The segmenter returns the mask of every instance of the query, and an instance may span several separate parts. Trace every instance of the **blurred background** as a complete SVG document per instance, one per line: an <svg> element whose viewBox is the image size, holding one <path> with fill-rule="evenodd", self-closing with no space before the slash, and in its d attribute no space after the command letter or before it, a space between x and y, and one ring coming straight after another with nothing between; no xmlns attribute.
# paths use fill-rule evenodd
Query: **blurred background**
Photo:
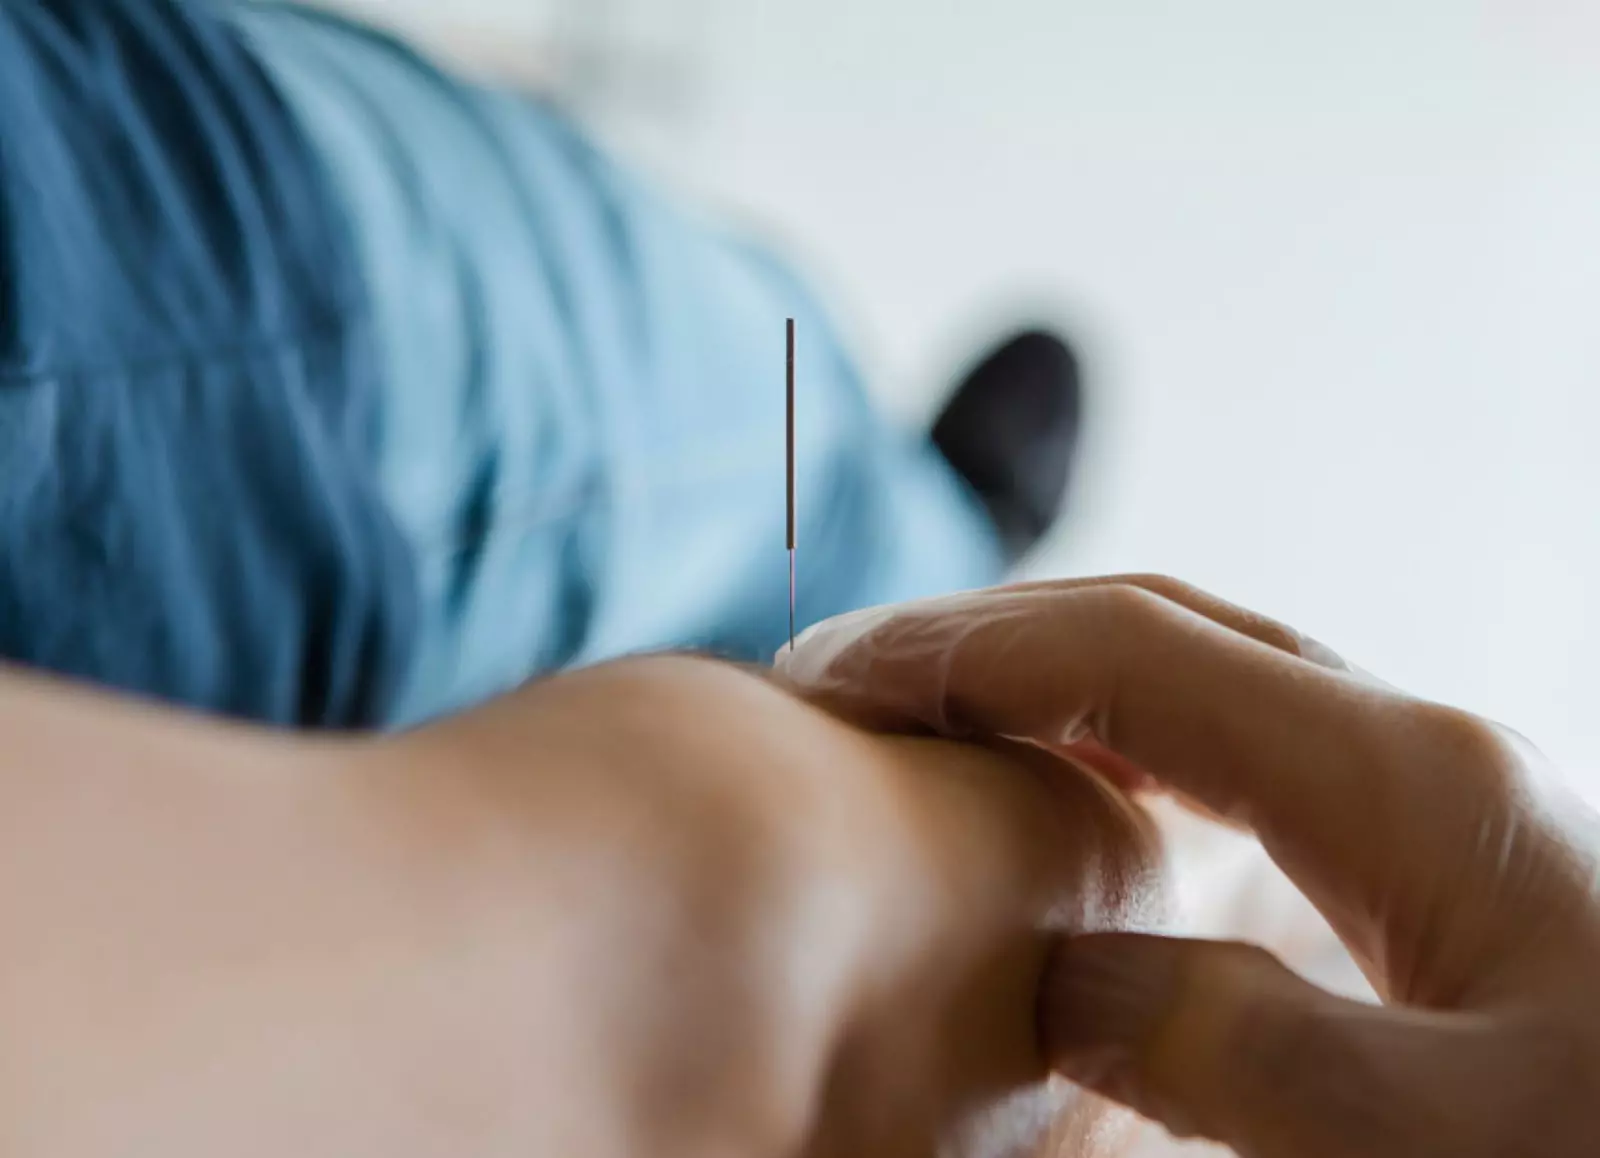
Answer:
<svg viewBox="0 0 1600 1158"><path fill-rule="evenodd" d="M1498 718L1528 734L1600 798L1600 618L1593 596L1600 584L1600 16L1591 0L1359 0L1317 5L1269 0L989 0L452 0L365 0L356 10L419 35L459 60L550 91L625 155L705 207L779 234L827 289L890 408L912 421L932 413L958 364L990 327L1020 315L1067 323L1091 372L1088 449L1068 519L1032 568L1039 573L1167 570L1297 624L1393 682Z"/></svg>

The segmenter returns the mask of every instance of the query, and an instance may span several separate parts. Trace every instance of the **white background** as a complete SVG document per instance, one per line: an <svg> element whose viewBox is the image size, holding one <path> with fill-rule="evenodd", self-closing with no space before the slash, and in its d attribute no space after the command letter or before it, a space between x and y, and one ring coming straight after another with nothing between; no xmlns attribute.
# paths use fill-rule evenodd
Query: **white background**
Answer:
<svg viewBox="0 0 1600 1158"><path fill-rule="evenodd" d="M989 0L985 3L920 0L612 0L612 29L682 69L684 90L673 101L619 98L593 114L617 146L692 196L782 230L830 292L889 405L908 416L926 414L974 335L1012 308L1045 309L1070 322L1093 370L1089 454L1070 516L1037 571L1166 570L1293 622L1389 680L1514 724L1600 792L1600 613L1600 396L1600 8L1583 0L1350 0L1337 4L1255 0ZM540 35L558 5L459 0L447 10L459 23Z"/></svg>

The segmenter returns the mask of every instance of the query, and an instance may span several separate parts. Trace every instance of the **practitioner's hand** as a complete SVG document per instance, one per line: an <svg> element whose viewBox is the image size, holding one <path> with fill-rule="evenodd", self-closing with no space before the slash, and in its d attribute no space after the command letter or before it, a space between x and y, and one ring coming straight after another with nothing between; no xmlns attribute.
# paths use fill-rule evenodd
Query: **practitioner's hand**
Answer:
<svg viewBox="0 0 1600 1158"><path fill-rule="evenodd" d="M1310 986L1258 948L1127 935L1066 938L1042 991L1045 1043L1060 1071L1131 1105L1182 1135L1202 1135L1259 1158L1558 1156L1600 1153L1600 919L1593 815L1554 785L1527 744L1479 718L1417 700L1361 675L1292 630L1165 579L1127 578L1018 586L848 617L814 628L778 666L822 701L876 726L1031 738L1098 765L1119 781L1165 790L1212 815L1248 828L1333 924L1387 1004L1380 1008L1344 1001Z"/></svg>

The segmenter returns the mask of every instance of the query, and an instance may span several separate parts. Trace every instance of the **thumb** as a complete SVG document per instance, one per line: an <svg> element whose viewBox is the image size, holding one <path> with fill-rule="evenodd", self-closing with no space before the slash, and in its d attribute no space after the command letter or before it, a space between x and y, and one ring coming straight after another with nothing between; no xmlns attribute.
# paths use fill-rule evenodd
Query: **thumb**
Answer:
<svg viewBox="0 0 1600 1158"><path fill-rule="evenodd" d="M1056 1071L1159 1122L1176 1135L1226 1143L1248 1158L1340 1158L1481 1153L1489 1108L1474 1091L1494 1091L1503 1066L1485 1018L1374 1007L1336 997L1305 981L1264 950L1243 944L1190 941L1131 934L1093 934L1063 940L1044 980L1040 1006L1042 1039L1047 1058Z"/></svg>

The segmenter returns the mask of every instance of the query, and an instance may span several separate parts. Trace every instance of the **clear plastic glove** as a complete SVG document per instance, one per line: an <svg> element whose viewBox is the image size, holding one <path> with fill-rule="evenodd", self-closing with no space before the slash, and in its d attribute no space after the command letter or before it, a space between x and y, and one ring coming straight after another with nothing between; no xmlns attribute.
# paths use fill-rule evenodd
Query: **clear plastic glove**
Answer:
<svg viewBox="0 0 1600 1158"><path fill-rule="evenodd" d="M1304 981L1260 948L1112 933L1064 940L1041 997L1044 1044L1058 1070L1187 1136L1201 1136L1263 1158L1600 1154L1600 894L1595 817L1552 782L1527 744L1479 718L1407 696L1359 673L1293 630L1164 578L1128 577L1023 585L846 616L811 629L777 667L833 709L883 728L1022 737L1095 765L1126 786L1162 790L1210 816L1249 829L1336 929L1385 1003L1381 1008L1334 996Z"/></svg>

